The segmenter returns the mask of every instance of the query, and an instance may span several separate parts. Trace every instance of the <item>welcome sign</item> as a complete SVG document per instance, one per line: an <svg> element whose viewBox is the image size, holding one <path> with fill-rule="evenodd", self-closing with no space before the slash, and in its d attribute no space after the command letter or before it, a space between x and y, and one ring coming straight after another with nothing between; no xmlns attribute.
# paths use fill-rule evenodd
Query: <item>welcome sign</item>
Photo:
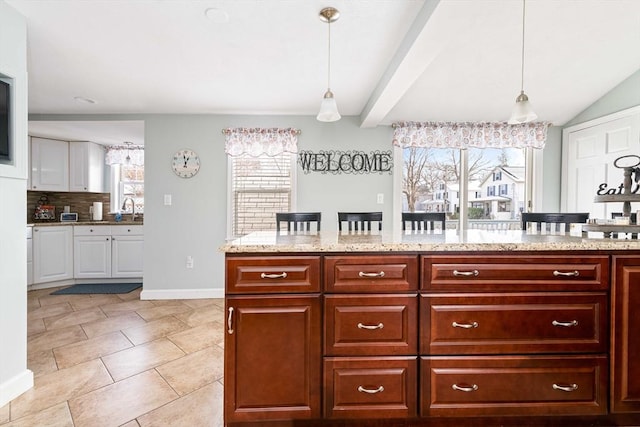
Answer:
<svg viewBox="0 0 640 427"><path fill-rule="evenodd" d="M367 153L363 151L338 151L334 150L326 151L322 150L318 152L306 151L300 151L298 154L298 163L306 175L312 172L339 174L346 173L356 174L383 173L392 173L393 162L392 151L375 151Z"/></svg>

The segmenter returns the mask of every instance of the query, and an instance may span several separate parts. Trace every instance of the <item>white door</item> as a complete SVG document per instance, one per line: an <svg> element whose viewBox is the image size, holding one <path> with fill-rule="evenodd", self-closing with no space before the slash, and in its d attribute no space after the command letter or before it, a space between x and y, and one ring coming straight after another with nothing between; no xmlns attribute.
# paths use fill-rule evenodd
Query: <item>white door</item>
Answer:
<svg viewBox="0 0 640 427"><path fill-rule="evenodd" d="M112 252L110 236L99 236L76 236L74 239L74 278L107 278L111 277L111 266L112 262L111 258Z"/></svg>
<svg viewBox="0 0 640 427"><path fill-rule="evenodd" d="M112 238L112 278L142 278L143 274L143 253L144 237L141 235L131 235L124 236L114 235Z"/></svg>
<svg viewBox="0 0 640 427"><path fill-rule="evenodd" d="M31 140L31 189L43 191L69 191L69 157L68 142L64 141L46 139L33 137Z"/></svg>
<svg viewBox="0 0 640 427"><path fill-rule="evenodd" d="M562 210L566 212L589 212L591 218L610 218L612 212L622 212L622 203L595 203L594 199L602 184L606 184L606 188L618 188L623 181L623 170L615 167L613 163L619 157L629 155L640 155L640 109L634 108L625 112L613 115L565 129L563 133L563 156L565 165L563 172Z"/></svg>
<svg viewBox="0 0 640 427"><path fill-rule="evenodd" d="M41 227L34 227L33 234L33 279L34 283L40 283L70 279L73 277L73 238L72 227L68 226L43 226Z"/></svg>

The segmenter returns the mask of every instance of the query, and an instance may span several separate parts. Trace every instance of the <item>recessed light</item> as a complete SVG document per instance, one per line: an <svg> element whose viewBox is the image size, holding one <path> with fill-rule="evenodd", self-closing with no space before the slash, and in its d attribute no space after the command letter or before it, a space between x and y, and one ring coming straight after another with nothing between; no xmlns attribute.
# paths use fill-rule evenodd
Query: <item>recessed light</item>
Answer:
<svg viewBox="0 0 640 427"><path fill-rule="evenodd" d="M227 12L223 10L216 8L207 8L204 13L206 17L210 20L215 23L227 23L229 20L229 16Z"/></svg>
<svg viewBox="0 0 640 427"><path fill-rule="evenodd" d="M96 104L97 102L97 101L92 99L79 96L75 96L77 97L74 97L74 100L79 103L90 104Z"/></svg>

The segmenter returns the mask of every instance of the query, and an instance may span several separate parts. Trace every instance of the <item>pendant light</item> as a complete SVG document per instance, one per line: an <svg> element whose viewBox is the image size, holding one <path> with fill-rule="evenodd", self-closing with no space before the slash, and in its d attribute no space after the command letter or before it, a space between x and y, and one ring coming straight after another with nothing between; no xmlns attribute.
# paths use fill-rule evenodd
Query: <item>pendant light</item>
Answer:
<svg viewBox="0 0 640 427"><path fill-rule="evenodd" d="M526 0L523 0L522 15L522 36L521 59L521 91L519 95L516 99L516 103L512 111L511 117L508 122L510 124L515 124L526 123L534 120L538 117L533 111L527 95L524 92L524 60L525 56L524 52L525 40L525 16Z"/></svg>
<svg viewBox="0 0 640 427"><path fill-rule="evenodd" d="M317 118L318 121L327 122L332 122L340 120L341 116L338 111L336 102L333 94L330 88L331 49L330 51L331 41L331 32L330 34L331 23L336 21L340 15L338 10L332 7L328 7L321 10L319 16L322 21L328 23L328 67L327 90L324 95Z"/></svg>

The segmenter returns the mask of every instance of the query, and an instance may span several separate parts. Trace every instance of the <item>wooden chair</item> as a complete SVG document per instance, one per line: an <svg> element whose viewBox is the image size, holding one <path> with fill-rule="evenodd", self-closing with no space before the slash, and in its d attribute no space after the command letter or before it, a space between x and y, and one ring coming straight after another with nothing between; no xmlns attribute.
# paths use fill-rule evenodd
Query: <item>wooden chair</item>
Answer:
<svg viewBox="0 0 640 427"><path fill-rule="evenodd" d="M553 232L556 228L555 224L564 224L564 231L569 232L570 223L586 223L589 217L589 213L526 213L526 212L522 214L522 230L527 230L527 223L533 223L538 224L545 223L548 230ZM538 231L542 231L540 226Z"/></svg>
<svg viewBox="0 0 640 427"><path fill-rule="evenodd" d="M423 231L431 230L431 231L435 230L435 224L440 222L440 228L444 231L446 227L445 225L446 221L446 214L443 212L402 212L402 229L404 232L407 228L407 222L409 225L409 230L416 231L422 230Z"/></svg>
<svg viewBox="0 0 640 427"><path fill-rule="evenodd" d="M338 230L342 232L342 223L347 221L348 231L371 231L371 222L378 222L378 230L382 231L382 212L338 212Z"/></svg>
<svg viewBox="0 0 640 427"><path fill-rule="evenodd" d="M285 212L281 213L276 213L276 229L279 233L281 222L287 222L286 230L295 232L300 231L311 231L311 223L316 223L316 230L320 232L321 224L321 212Z"/></svg>

